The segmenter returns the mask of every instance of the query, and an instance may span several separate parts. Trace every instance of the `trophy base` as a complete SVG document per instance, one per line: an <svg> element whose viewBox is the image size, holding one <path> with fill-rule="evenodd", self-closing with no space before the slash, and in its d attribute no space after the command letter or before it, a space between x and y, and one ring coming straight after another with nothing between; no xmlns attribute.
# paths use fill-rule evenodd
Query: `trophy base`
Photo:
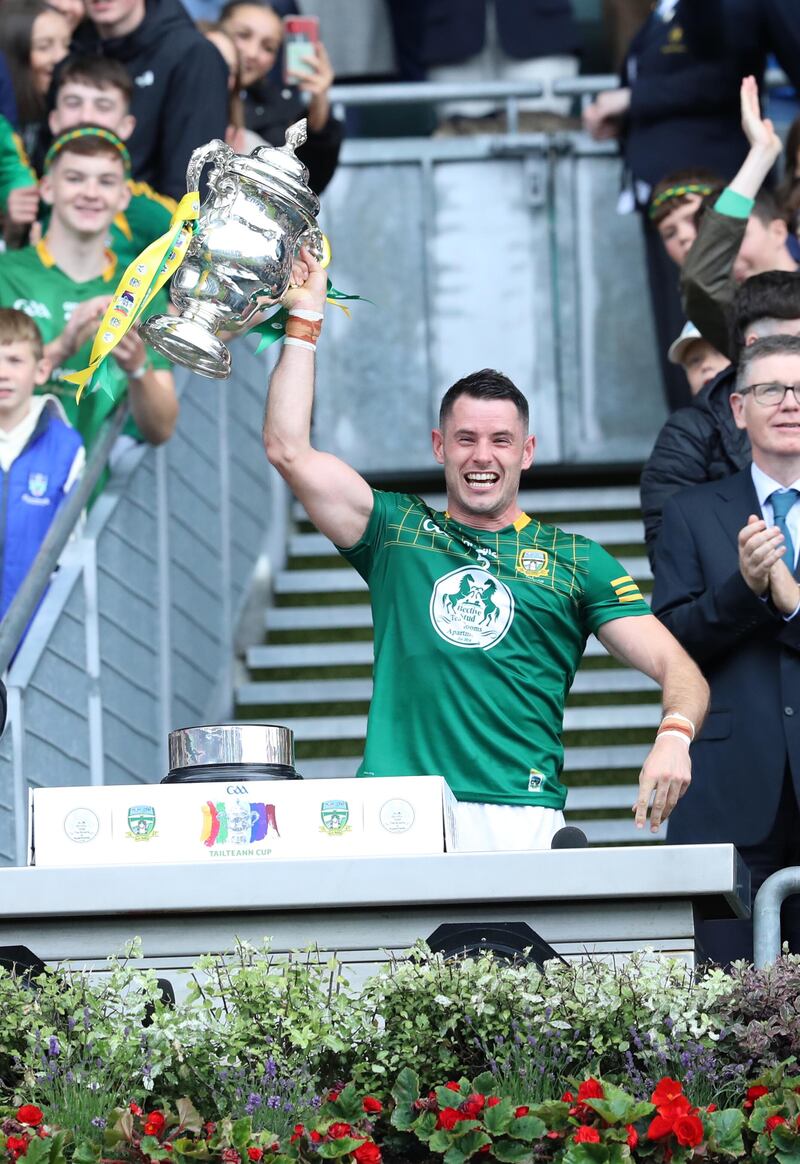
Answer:
<svg viewBox="0 0 800 1164"><path fill-rule="evenodd" d="M223 379L229 377L231 368L231 356L225 344L199 323L178 316L156 315L147 320L139 329L139 333L144 341L171 361L184 366L196 373L208 378Z"/></svg>

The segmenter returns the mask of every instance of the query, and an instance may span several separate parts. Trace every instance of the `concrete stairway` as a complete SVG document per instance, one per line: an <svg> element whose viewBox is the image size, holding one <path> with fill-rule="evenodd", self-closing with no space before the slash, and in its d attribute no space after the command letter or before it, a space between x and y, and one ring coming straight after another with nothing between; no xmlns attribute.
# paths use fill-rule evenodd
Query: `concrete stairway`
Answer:
<svg viewBox="0 0 800 1164"><path fill-rule="evenodd" d="M370 610L366 585L323 536L313 530L303 511L295 506L287 569L275 578L273 606L265 613L265 645L250 647L246 659L248 678L236 691L237 718L251 722L279 722L293 728L299 769L306 778L353 775L362 751L371 686L373 652ZM564 722L565 779L570 789L567 820L585 830L591 843L629 843L652 839L649 833L637 833L632 826L630 808L635 799L638 772L661 716L657 684L611 659L597 640L591 639L570 694ZM637 489L625 486L575 490L540 490L521 495L522 508L562 527L591 537L615 554L647 595L652 579L644 550ZM434 509L444 507L444 497L429 497Z"/></svg>

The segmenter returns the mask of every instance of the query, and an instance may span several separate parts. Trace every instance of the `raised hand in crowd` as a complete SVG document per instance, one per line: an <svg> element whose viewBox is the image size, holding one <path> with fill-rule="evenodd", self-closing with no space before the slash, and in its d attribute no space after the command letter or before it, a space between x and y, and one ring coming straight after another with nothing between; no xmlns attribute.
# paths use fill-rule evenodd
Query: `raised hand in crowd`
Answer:
<svg viewBox="0 0 800 1164"><path fill-rule="evenodd" d="M583 111L583 126L593 139L599 141L615 139L620 136L622 121L630 108L631 90L627 87L622 87L604 91L597 94L595 101Z"/></svg>
<svg viewBox="0 0 800 1164"><path fill-rule="evenodd" d="M742 80L740 93L742 128L750 146L750 150L740 169L728 185L730 189L748 198L755 198L763 183L782 151L782 143L770 119L761 117L758 86L755 77L747 76Z"/></svg>
<svg viewBox="0 0 800 1164"><path fill-rule="evenodd" d="M321 132L327 124L331 113L329 92L334 80L334 72L327 51L322 43L318 42L314 47L313 54L303 58L310 71L295 73L290 72L286 74L290 80L294 80L301 91L310 95L307 113L309 128L314 132Z"/></svg>

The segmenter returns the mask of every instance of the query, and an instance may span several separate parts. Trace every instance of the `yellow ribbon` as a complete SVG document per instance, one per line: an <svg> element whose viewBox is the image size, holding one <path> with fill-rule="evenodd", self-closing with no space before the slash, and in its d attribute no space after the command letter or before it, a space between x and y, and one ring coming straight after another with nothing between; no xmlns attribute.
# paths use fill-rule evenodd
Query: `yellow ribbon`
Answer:
<svg viewBox="0 0 800 1164"><path fill-rule="evenodd" d="M131 263L122 276L94 339L88 367L67 375L63 378L77 386L76 399L79 403L84 390L103 362L136 322L153 298L181 263L192 237L192 224L197 221L199 213L199 196L197 192L189 192L181 199L166 232L151 244Z"/></svg>

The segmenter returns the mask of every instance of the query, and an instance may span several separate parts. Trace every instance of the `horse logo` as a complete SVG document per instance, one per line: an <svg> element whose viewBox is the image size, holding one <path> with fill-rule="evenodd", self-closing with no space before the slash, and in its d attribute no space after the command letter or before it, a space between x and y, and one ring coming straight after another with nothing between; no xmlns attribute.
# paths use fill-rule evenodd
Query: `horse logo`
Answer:
<svg viewBox="0 0 800 1164"><path fill-rule="evenodd" d="M451 572L435 582L430 603L430 617L436 632L445 640L459 647L488 649L500 642L510 627L514 614L514 597L506 585L485 570L471 565Z"/></svg>

